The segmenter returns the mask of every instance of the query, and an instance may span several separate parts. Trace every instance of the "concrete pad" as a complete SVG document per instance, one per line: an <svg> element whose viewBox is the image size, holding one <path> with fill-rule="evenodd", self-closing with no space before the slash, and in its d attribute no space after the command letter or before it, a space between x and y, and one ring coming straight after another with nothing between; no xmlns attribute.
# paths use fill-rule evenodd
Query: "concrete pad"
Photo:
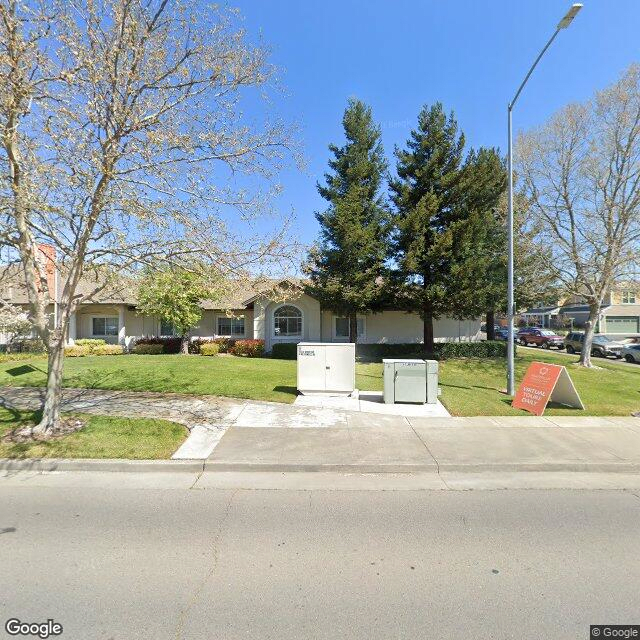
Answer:
<svg viewBox="0 0 640 640"><path fill-rule="evenodd" d="M348 427L345 413L331 408L298 406L260 403L247 403L232 425L236 427L255 428L307 428Z"/></svg>
<svg viewBox="0 0 640 640"><path fill-rule="evenodd" d="M360 412L385 415L400 416L421 416L448 417L449 413L439 400L434 404L384 404L383 399L383 393L376 391L362 391L354 397L344 396L311 396L299 395L294 402L294 407L303 407L340 410L341 411Z"/></svg>
<svg viewBox="0 0 640 640"><path fill-rule="evenodd" d="M458 465L462 468L471 465L492 465L551 464L585 462L593 463L620 462L618 457L582 439L575 437L570 431L563 429L550 429L528 428L517 429L501 427L451 428L434 428L416 427L415 431L422 439L440 465Z"/></svg>
<svg viewBox="0 0 640 640"><path fill-rule="evenodd" d="M188 437L185 441L171 457L174 459L206 459L213 451L226 431L225 427L216 427L200 425L196 425L191 429Z"/></svg>

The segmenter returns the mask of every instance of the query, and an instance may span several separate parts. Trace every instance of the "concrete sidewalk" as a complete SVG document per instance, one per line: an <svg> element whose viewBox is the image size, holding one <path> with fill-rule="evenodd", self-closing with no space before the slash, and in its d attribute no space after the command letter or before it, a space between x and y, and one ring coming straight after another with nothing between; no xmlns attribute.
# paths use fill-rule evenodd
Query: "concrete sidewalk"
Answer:
<svg viewBox="0 0 640 640"><path fill-rule="evenodd" d="M372 424L371 417L355 415L348 417L346 426L295 429L274 427L230 427L205 464L205 471L334 471L360 473L414 473L454 471L559 471L640 472L640 419L631 417L595 418L562 417L550 418L519 417L435 418L405 418L401 420L387 420L385 424Z"/></svg>

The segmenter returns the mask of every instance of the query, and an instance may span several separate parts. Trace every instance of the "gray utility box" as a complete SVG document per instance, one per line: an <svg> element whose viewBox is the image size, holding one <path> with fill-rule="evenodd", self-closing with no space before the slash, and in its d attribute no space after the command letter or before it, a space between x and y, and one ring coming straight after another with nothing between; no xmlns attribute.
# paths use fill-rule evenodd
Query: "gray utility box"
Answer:
<svg viewBox="0 0 640 640"><path fill-rule="evenodd" d="M438 362L433 360L407 359L383 359L384 371L384 403L423 403L433 404L437 403L438 387Z"/></svg>

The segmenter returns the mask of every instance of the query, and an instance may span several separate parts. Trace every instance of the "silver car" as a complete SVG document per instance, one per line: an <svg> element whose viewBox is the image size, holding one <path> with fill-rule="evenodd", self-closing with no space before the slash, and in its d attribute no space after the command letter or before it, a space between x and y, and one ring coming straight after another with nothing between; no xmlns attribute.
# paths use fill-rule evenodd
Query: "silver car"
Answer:
<svg viewBox="0 0 640 640"><path fill-rule="evenodd" d="M622 355L627 362L632 363L640 363L640 344L627 344L622 350Z"/></svg>

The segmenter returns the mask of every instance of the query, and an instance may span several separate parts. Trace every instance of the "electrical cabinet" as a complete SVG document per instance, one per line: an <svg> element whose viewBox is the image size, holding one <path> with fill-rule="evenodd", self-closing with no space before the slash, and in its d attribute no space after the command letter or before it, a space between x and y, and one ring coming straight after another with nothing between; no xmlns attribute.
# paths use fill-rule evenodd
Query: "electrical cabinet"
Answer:
<svg viewBox="0 0 640 640"><path fill-rule="evenodd" d="M355 343L299 343L297 347L297 388L303 395L350 395L355 389Z"/></svg>
<svg viewBox="0 0 640 640"><path fill-rule="evenodd" d="M437 403L438 387L438 362L433 360L407 359L383 359L384 374L384 403L423 403L433 404Z"/></svg>

